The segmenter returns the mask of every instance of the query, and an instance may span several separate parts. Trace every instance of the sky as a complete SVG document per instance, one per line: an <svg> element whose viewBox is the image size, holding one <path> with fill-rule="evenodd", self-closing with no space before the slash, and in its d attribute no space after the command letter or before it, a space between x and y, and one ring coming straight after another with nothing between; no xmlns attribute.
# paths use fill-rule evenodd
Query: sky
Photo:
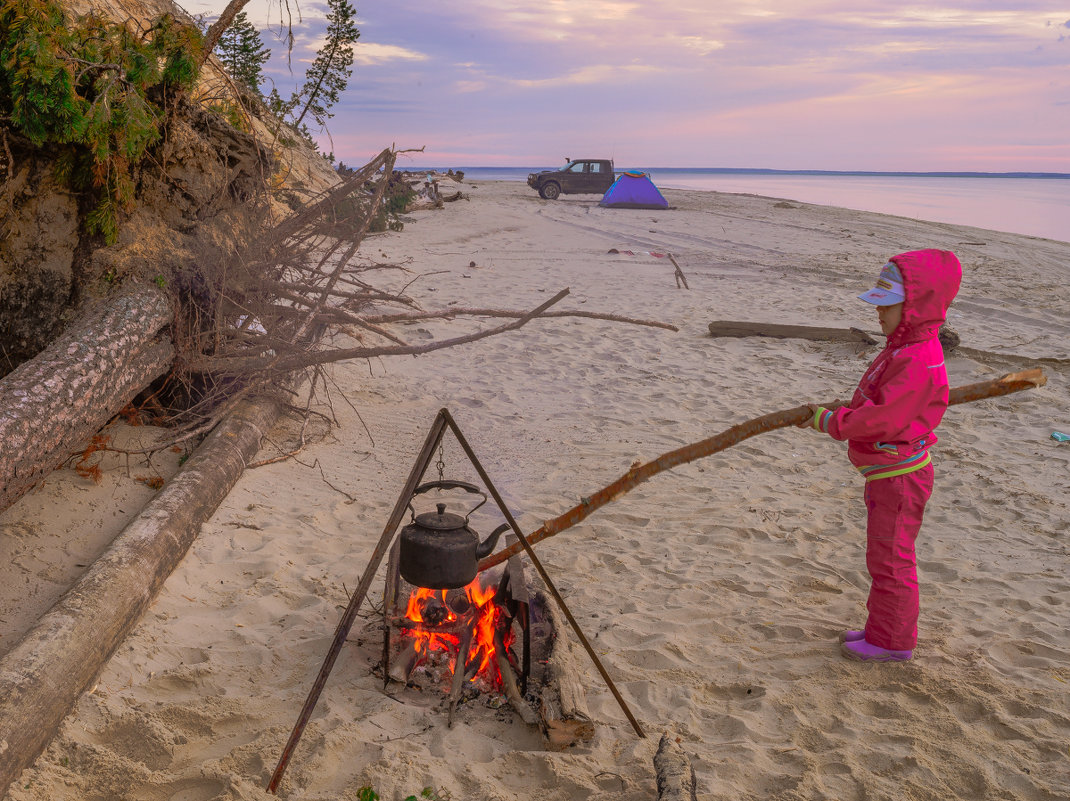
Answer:
<svg viewBox="0 0 1070 801"><path fill-rule="evenodd" d="M569 157L613 158L618 167L710 167L890 171L1037 171L1070 173L1070 0L927 0L925 4L815 0L354 0L360 34L349 84L324 132L314 132L322 149L350 165L363 164L385 147L424 149L398 166L557 166ZM265 67L264 94L274 84L285 97L300 83L326 28L327 3L290 0L295 44L290 55L280 33L285 0L252 0L245 10L273 55ZM190 13L217 16L226 4L217 0L188 0L183 4Z"/></svg>

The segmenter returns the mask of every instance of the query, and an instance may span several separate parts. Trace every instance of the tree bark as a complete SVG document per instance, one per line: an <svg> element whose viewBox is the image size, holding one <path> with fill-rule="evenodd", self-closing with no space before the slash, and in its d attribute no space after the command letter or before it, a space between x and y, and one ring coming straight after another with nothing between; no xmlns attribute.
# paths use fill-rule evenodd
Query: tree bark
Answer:
<svg viewBox="0 0 1070 801"><path fill-rule="evenodd" d="M8 507L79 448L141 390L171 367L175 352L166 330L174 315L169 298L153 285L136 287L90 311L38 355L0 380L0 442L5 443L0 453L0 511Z"/></svg>
<svg viewBox="0 0 1070 801"><path fill-rule="evenodd" d="M226 496L258 449L264 433L278 417L281 407L272 399L243 404L219 425L155 499L124 530L78 582L0 662L0 799L22 770L31 764L49 743L65 716L99 673L111 655L138 622L165 581L183 557L203 524Z"/></svg>

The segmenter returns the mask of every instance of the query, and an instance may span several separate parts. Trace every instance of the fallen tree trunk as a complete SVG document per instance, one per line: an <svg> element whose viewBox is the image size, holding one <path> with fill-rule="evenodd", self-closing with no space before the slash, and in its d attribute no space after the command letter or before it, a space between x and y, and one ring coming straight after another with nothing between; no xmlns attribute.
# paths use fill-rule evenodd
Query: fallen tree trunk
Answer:
<svg viewBox="0 0 1070 801"><path fill-rule="evenodd" d="M149 384L171 367L175 351L164 329L172 322L172 302L157 286L139 286L103 303L70 327L36 357L22 364L0 381L0 482L0 511L7 508L81 447L113 416Z"/></svg>
<svg viewBox="0 0 1070 801"><path fill-rule="evenodd" d="M778 411L740 423L716 435L668 452L645 464L636 461L629 471L612 483L590 496L581 498L581 502L556 518L543 523L541 527L527 536L527 541L531 545L576 525L596 510L619 497L658 473L676 466L688 463L724 450L758 434L805 423L814 413L807 404L795 408ZM950 392L949 405L965 403L1043 386L1047 380L1040 368L1006 375L994 380L953 388ZM478 565L478 572L494 567L522 550L521 543L505 548L481 560ZM837 402L824 404L828 408L837 408L845 404Z"/></svg>
<svg viewBox="0 0 1070 801"><path fill-rule="evenodd" d="M89 688L108 659L140 619L163 584L185 554L203 524L223 500L258 449L264 433L278 417L281 408L275 401L266 399L243 404L217 427L158 496L120 533L106 553L97 560L74 587L0 661L0 798L20 772L33 762L53 737L57 728L84 691Z"/></svg>

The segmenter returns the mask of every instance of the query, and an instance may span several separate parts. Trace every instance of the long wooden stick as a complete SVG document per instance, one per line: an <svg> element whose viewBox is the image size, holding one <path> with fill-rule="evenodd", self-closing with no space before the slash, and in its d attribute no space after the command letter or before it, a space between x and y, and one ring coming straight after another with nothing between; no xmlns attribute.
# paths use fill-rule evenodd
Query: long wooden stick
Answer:
<svg viewBox="0 0 1070 801"><path fill-rule="evenodd" d="M526 537L528 544L532 545L579 523L600 507L614 500L664 470L714 454L758 434L803 423L814 414L809 406L805 405L768 414L736 425L716 435L666 453L645 464L636 464L617 480L590 496L582 498L580 503L558 517L543 523L541 527ZM1006 375L994 380L954 388L950 391L949 406L1008 394L1045 385L1047 379L1040 368ZM480 560L478 571L483 571L497 565L521 551L522 544L514 544ZM834 408L843 404L829 404L826 408Z"/></svg>

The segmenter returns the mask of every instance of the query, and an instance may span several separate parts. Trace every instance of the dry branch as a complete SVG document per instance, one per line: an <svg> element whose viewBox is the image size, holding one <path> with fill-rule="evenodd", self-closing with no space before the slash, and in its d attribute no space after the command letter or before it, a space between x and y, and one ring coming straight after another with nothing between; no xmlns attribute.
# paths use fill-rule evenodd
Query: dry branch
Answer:
<svg viewBox="0 0 1070 801"><path fill-rule="evenodd" d="M398 269L397 265L359 264L356 253L375 219L383 220L381 209L387 190L402 183L393 169L399 152L388 149L296 214L265 233L212 272L220 277L197 307L189 307L181 318L193 321L176 341L176 376L197 400L194 410L186 410L183 424L193 429L218 418L213 410L232 400L284 382L300 371L339 361L425 354L516 330L537 316L571 316L679 330L673 325L615 315L575 311L545 311L569 292L565 290L532 311L501 309L453 309L437 312L423 312L403 290L388 293L367 282L362 274L383 268ZM388 328L389 323L463 316L511 318L510 322L482 331L415 345ZM349 348L324 347L329 331L357 337L359 343ZM390 306L403 308L391 314Z"/></svg>
<svg viewBox="0 0 1070 801"><path fill-rule="evenodd" d="M216 376L250 373L261 373L268 371L287 373L303 368L348 359L368 358L403 355L418 355L471 342L519 328L534 318L541 316L548 307L558 302L570 292L566 288L544 303L529 312L521 314L514 322L491 329L418 346L376 347L362 347L342 349L298 352L282 357L260 356L255 357L213 358L191 363L186 368L191 372L210 372Z"/></svg>
<svg viewBox="0 0 1070 801"><path fill-rule="evenodd" d="M678 288L682 285L685 289L689 289L689 286L687 282L686 277L676 260L670 252L667 255L669 259L674 266L675 269L674 274Z"/></svg>
<svg viewBox="0 0 1070 801"><path fill-rule="evenodd" d="M453 308L445 310L373 315L365 316L364 321L378 324L420 321L430 319L449 319L462 316L505 317L519 317L524 313L512 310L474 308ZM658 321L646 320L605 313L581 311L554 311L541 314L540 317L575 317L604 320L629 324L661 328L675 332L680 329L676 326Z"/></svg>
<svg viewBox="0 0 1070 801"><path fill-rule="evenodd" d="M802 424L812 417L813 411L806 405L772 413L740 423L714 436L666 453L645 464L636 463L629 471L612 483L590 496L582 498L580 503L558 517L543 523L541 527L526 537L531 545L578 524L596 510L619 497L660 472L722 451L760 433ZM950 391L949 406L994 397L1043 386L1047 382L1042 370L1036 369L1006 375L998 379L955 388ZM478 567L480 572L495 566L522 550L519 544L503 549L481 560ZM829 408L839 408L843 403L824 404Z"/></svg>

